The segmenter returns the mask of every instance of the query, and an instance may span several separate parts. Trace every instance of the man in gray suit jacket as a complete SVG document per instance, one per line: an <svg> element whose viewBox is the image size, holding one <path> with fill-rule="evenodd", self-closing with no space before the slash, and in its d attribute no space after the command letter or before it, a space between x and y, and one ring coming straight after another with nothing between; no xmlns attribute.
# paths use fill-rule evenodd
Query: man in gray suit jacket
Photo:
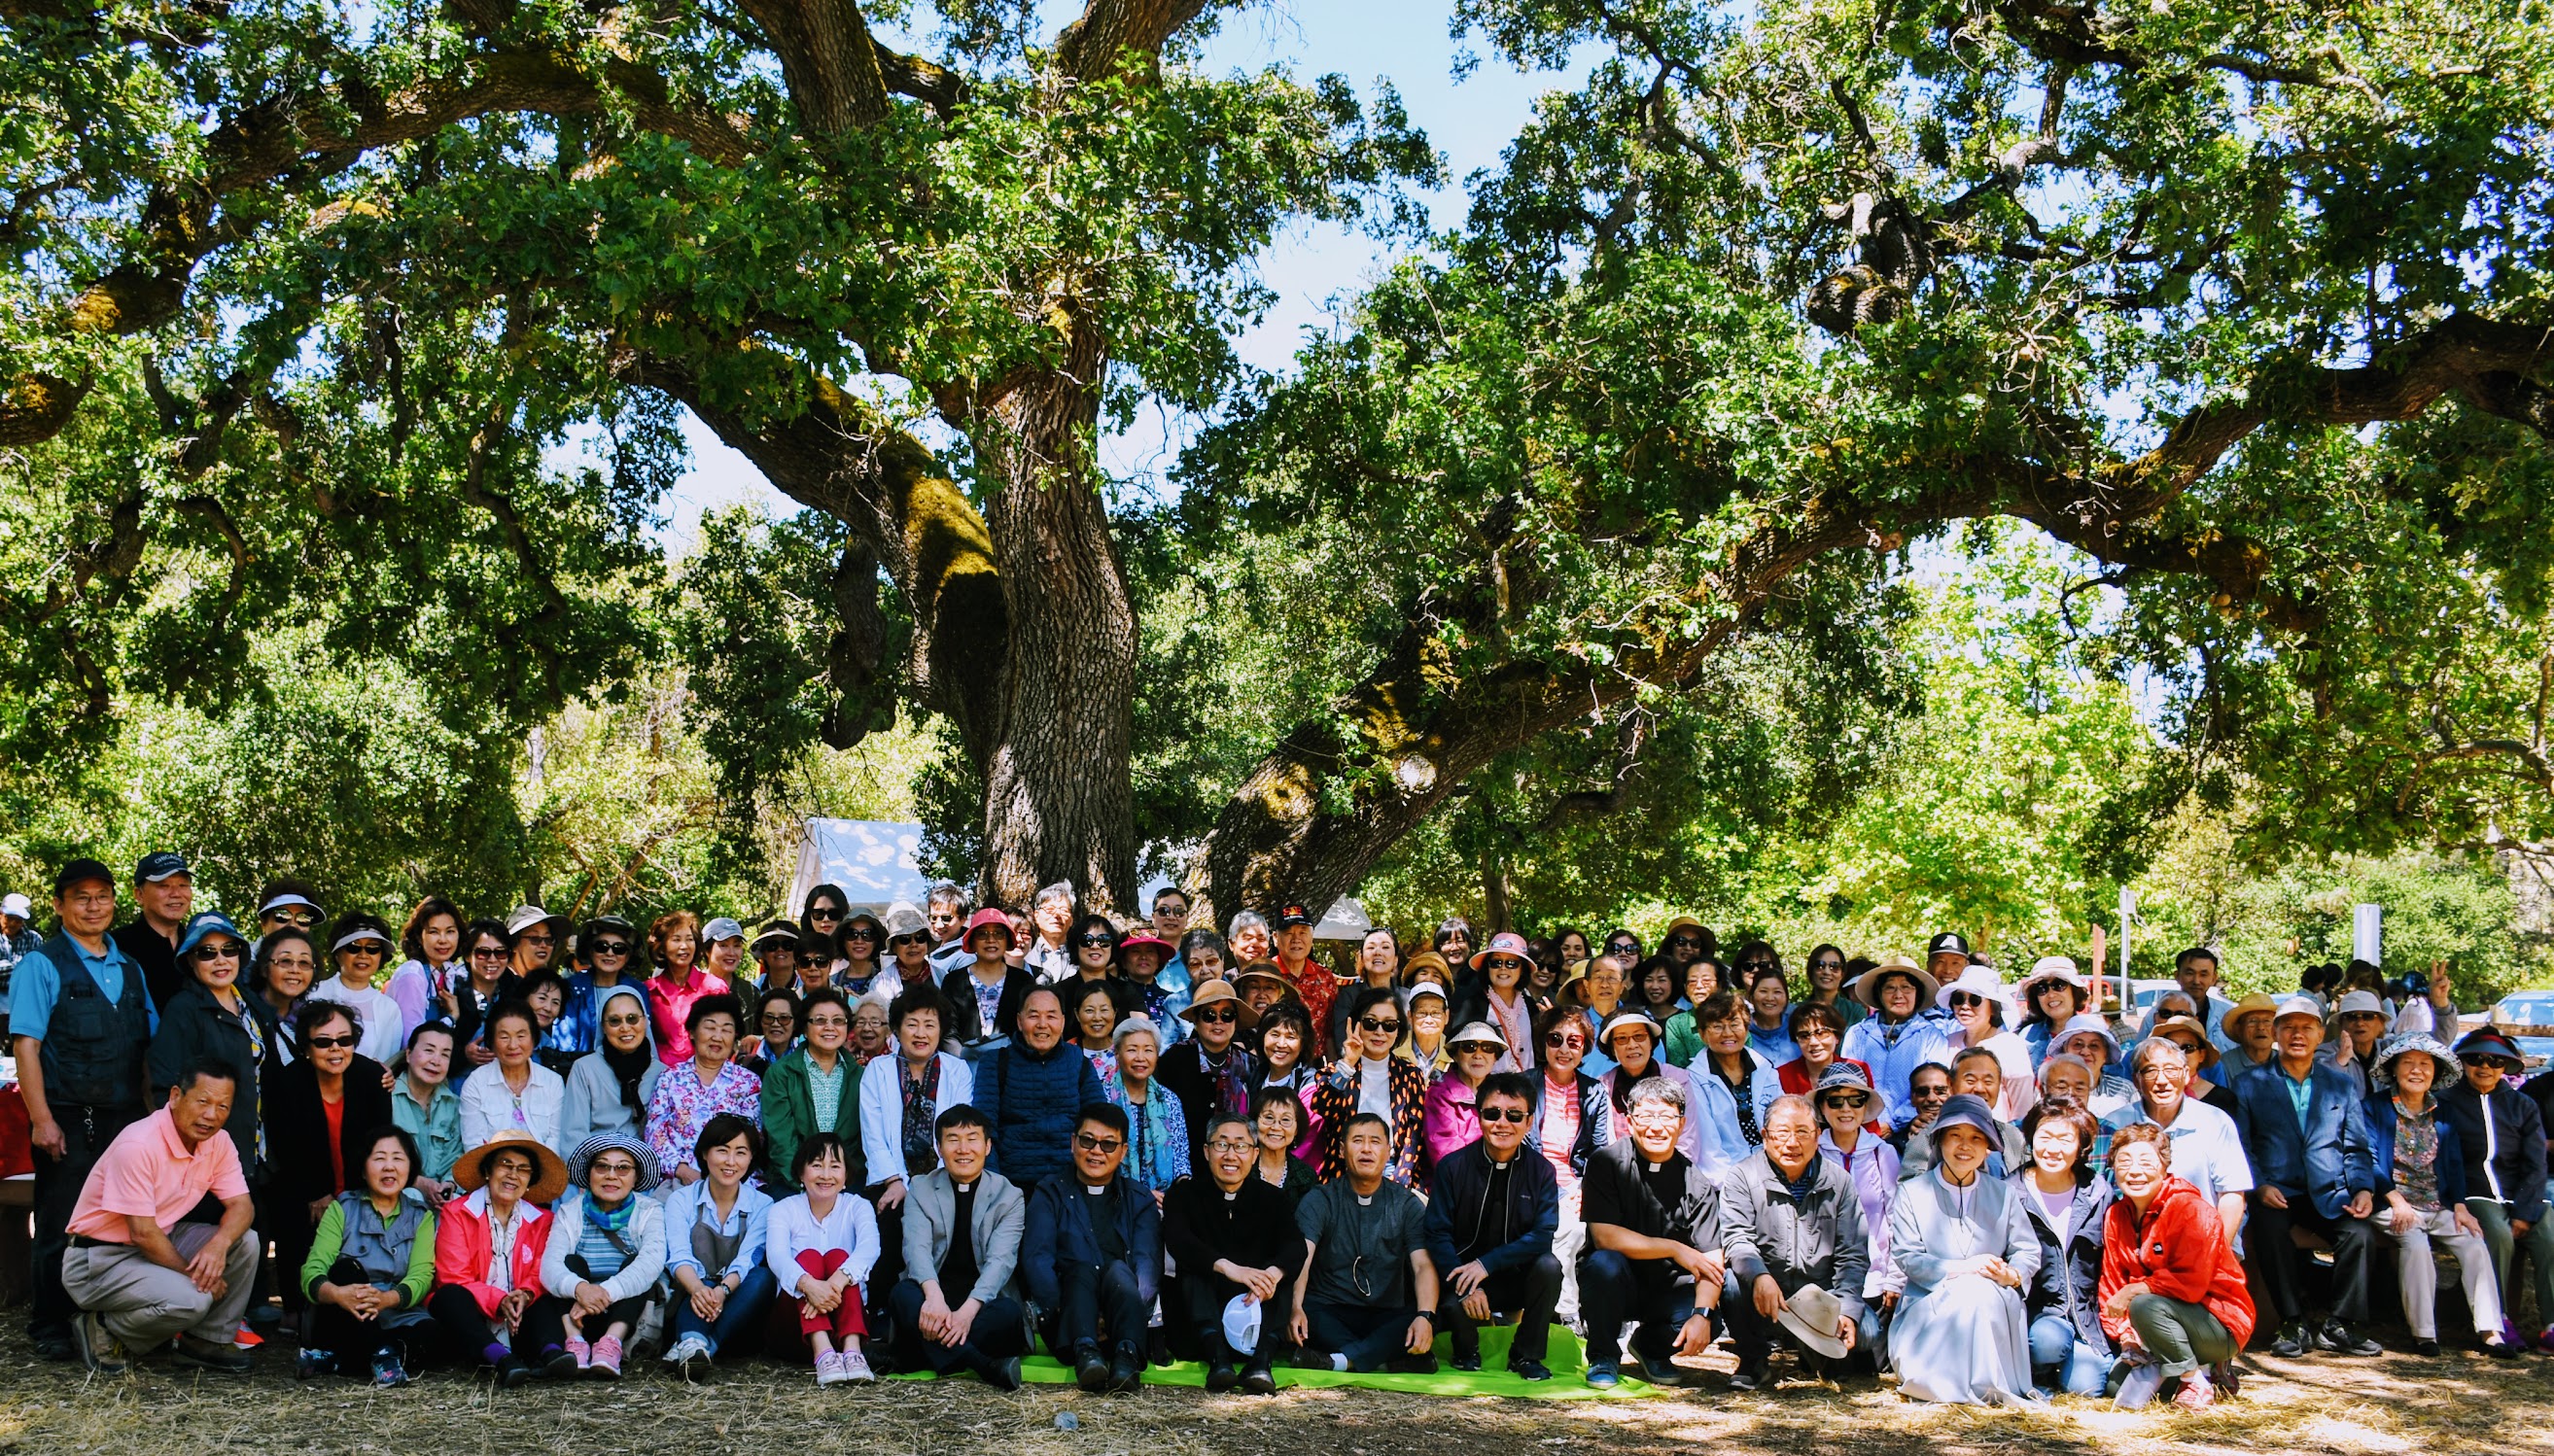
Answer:
<svg viewBox="0 0 2554 1456"><path fill-rule="evenodd" d="M942 1111L934 1124L942 1166L909 1181L901 1229L905 1276L889 1293L898 1362L907 1370L926 1366L941 1377L967 1370L1000 1391L1019 1388L1021 1358L1029 1349L1026 1323L1014 1277L1025 1223L1025 1197L1013 1183L986 1168L991 1148L991 1124L985 1112L961 1103Z"/></svg>

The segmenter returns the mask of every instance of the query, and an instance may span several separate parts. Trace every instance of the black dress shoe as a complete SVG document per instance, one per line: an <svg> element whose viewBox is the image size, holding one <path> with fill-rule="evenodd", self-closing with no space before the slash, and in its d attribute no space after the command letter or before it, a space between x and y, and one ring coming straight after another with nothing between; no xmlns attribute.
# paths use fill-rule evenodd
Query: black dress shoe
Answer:
<svg viewBox="0 0 2554 1456"><path fill-rule="evenodd" d="M1078 1351L1076 1363L1077 1384L1083 1392L1096 1395L1104 1393L1110 1382L1110 1366L1099 1353L1096 1347L1085 1345Z"/></svg>
<svg viewBox="0 0 2554 1456"><path fill-rule="evenodd" d="M2304 1325L2299 1322L2291 1322L2280 1327L2269 1347L2270 1353L2281 1358L2297 1358L2306 1353L2308 1341Z"/></svg>
<svg viewBox="0 0 2554 1456"><path fill-rule="evenodd" d="M1386 1360L1383 1366L1384 1373L1399 1374L1435 1374L1439 1368L1438 1362L1432 1353L1423 1355L1402 1355Z"/></svg>
<svg viewBox="0 0 2554 1456"><path fill-rule="evenodd" d="M1211 1366L1206 1382L1206 1389L1212 1393L1222 1393L1230 1391L1239 1382L1239 1373L1229 1362L1218 1361Z"/></svg>
<svg viewBox="0 0 2554 1456"><path fill-rule="evenodd" d="M1130 1346L1120 1346L1108 1371L1107 1380L1108 1393L1114 1395L1131 1395L1140 1391L1143 1379L1144 1361L1141 1352Z"/></svg>
<svg viewBox="0 0 2554 1456"><path fill-rule="evenodd" d="M2440 1343L2437 1339L2422 1338L2413 1340L2411 1351L2415 1356L2423 1358L2437 1358L2443 1352Z"/></svg>
<svg viewBox="0 0 2554 1456"><path fill-rule="evenodd" d="M1255 1396L1269 1396L1274 1394L1276 1389L1269 1359L1264 1355L1254 1357L1245 1369L1239 1383L1239 1389L1242 1393Z"/></svg>
<svg viewBox="0 0 2554 1456"><path fill-rule="evenodd" d="M1545 1382L1554 1379L1551 1370L1542 1362L1528 1359L1524 1360L1511 1358L1508 1365L1509 1372L1524 1381L1531 1383Z"/></svg>
<svg viewBox="0 0 2554 1456"><path fill-rule="evenodd" d="M496 1366L495 1377L496 1383L501 1389L516 1390L529 1383L536 1373L530 1363L520 1356L508 1355Z"/></svg>
<svg viewBox="0 0 2554 1456"><path fill-rule="evenodd" d="M2382 1354L2382 1348L2377 1342L2354 1330L2338 1319L2326 1321L2314 1334L2315 1348L2333 1353L2362 1357L2373 1357Z"/></svg>

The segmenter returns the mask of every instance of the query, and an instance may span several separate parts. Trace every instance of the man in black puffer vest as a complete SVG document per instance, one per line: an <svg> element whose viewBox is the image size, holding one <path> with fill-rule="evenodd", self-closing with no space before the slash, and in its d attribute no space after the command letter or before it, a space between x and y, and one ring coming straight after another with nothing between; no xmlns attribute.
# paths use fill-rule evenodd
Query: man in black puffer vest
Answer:
<svg viewBox="0 0 2554 1456"><path fill-rule="evenodd" d="M144 1064L154 1016L142 969L107 937L117 905L113 873L94 859L77 859L62 867L54 886L59 929L15 967L11 985L11 1030L36 1160L31 1336L41 1356L57 1362L78 1358L70 1333L74 1309L61 1284L61 1266L68 1244L67 1222L90 1169L114 1138L146 1111Z"/></svg>

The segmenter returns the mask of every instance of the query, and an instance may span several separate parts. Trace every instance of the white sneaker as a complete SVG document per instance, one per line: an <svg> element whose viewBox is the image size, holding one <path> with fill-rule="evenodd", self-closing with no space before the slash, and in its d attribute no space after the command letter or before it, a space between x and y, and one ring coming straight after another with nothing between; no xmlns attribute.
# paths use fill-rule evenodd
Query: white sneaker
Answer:
<svg viewBox="0 0 2554 1456"><path fill-rule="evenodd" d="M710 1352L706 1339L695 1332L681 1337L661 1357L664 1364L682 1366L695 1359L706 1358Z"/></svg>
<svg viewBox="0 0 2554 1456"><path fill-rule="evenodd" d="M2150 1403L2159 1391L2164 1379L2159 1363L2140 1363L2128 1373L2115 1400L2115 1408L2132 1410L2141 1409Z"/></svg>
<svg viewBox="0 0 2554 1456"><path fill-rule="evenodd" d="M836 1352L828 1351L816 1355L814 1363L816 1382L821 1388L841 1384L853 1379L845 1365L844 1355Z"/></svg>
<svg viewBox="0 0 2554 1456"><path fill-rule="evenodd" d="M863 1352L855 1350L842 1352L837 1356L845 1380L855 1383L870 1383L875 1381L875 1377Z"/></svg>

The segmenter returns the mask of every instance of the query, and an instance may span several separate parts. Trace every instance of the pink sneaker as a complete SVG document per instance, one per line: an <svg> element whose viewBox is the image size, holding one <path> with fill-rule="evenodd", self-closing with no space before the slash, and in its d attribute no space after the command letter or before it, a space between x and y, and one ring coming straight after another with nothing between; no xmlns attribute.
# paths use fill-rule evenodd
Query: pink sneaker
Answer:
<svg viewBox="0 0 2554 1456"><path fill-rule="evenodd" d="M2171 1403L2184 1410L2196 1412L2210 1408L2216 1402L2216 1393L2212 1384L2203 1373L2194 1372L2184 1379Z"/></svg>
<svg viewBox="0 0 2554 1456"><path fill-rule="evenodd" d="M562 1337L562 1348L574 1361L575 1370L580 1374L587 1372L591 1366L594 1352L593 1347L572 1329Z"/></svg>
<svg viewBox="0 0 2554 1456"><path fill-rule="evenodd" d="M814 1367L816 1383L822 1388L843 1383L852 1378L846 1368L843 1354L828 1350L814 1356Z"/></svg>
<svg viewBox="0 0 2554 1456"><path fill-rule="evenodd" d="M618 1381L622 1376L623 1343L618 1337L607 1337L593 1344L589 1372L595 1378Z"/></svg>

